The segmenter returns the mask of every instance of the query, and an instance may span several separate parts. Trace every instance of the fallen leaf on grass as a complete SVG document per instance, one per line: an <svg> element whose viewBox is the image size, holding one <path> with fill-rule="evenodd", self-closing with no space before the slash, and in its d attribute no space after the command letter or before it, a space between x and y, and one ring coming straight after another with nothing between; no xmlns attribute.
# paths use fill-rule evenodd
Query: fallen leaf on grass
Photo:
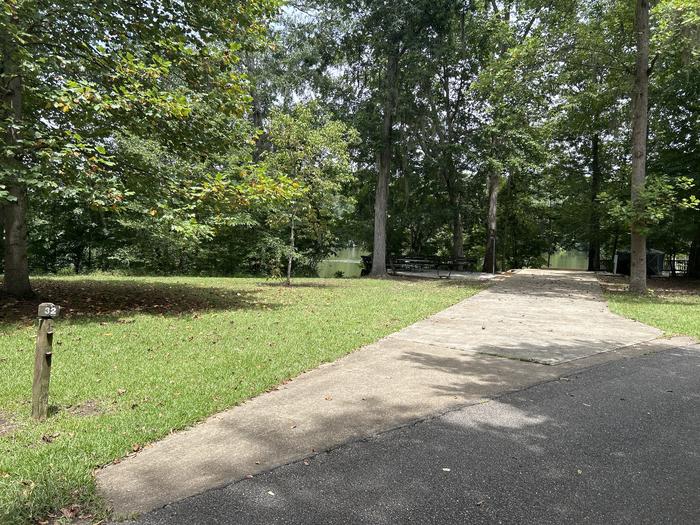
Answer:
<svg viewBox="0 0 700 525"><path fill-rule="evenodd" d="M76 504L63 508L60 511L64 518L69 518L69 519L78 517L80 513L80 507Z"/></svg>

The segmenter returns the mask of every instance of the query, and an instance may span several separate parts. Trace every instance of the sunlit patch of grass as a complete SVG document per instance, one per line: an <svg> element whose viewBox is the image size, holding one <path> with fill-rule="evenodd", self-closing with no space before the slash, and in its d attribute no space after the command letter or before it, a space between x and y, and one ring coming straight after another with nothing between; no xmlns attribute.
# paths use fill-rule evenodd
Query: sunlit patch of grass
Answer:
<svg viewBox="0 0 700 525"><path fill-rule="evenodd" d="M76 503L88 514L105 512L95 493L93 470L168 434L265 391L324 362L328 362L474 294L481 288L478 284L439 281L373 280L298 280L292 288L255 279L181 278L99 278L45 278L35 283L41 297L32 303L0 303L0 410L7 432L0 434L0 523L25 523ZM35 329L32 316L41 300L49 300L67 307L56 325L53 368L50 391L51 417L44 423L35 423L29 418Z"/></svg>
<svg viewBox="0 0 700 525"><path fill-rule="evenodd" d="M647 295L641 296L624 291L627 286L619 279L614 288L604 281L603 286L607 288L606 295L611 311L621 315L661 329L668 335L686 335L700 340L700 290L696 282L654 280L650 282L650 290Z"/></svg>

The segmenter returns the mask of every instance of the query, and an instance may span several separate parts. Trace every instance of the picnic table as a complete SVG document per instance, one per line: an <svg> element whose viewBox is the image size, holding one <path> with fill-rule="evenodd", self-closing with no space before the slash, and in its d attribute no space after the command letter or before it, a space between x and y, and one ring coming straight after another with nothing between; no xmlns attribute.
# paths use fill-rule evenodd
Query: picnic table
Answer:
<svg viewBox="0 0 700 525"><path fill-rule="evenodd" d="M440 278L449 278L453 271L462 271L466 269L473 269L477 263L475 259L463 257L456 258L452 257L428 256L402 256L390 255L387 259L387 270L390 274L396 275L400 272L408 272L415 273L430 272L435 271ZM369 275L372 265L372 256L362 256L363 268L362 275Z"/></svg>

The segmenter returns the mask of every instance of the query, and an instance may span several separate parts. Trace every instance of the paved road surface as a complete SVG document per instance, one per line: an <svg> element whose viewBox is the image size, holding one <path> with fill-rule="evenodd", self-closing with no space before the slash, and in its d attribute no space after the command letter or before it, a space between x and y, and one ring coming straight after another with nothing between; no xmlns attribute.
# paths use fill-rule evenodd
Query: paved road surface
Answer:
<svg viewBox="0 0 700 525"><path fill-rule="evenodd" d="M492 401L461 409L336 449L176 503L141 517L139 525L182 524L239 524L456 523L700 523L700 345L690 346L609 362L574 373L568 377L504 395Z"/></svg>

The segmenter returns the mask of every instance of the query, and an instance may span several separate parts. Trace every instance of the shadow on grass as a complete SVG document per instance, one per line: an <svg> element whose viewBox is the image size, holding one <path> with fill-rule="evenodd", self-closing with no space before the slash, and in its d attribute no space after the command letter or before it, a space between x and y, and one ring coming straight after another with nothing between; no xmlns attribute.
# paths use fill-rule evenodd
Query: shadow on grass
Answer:
<svg viewBox="0 0 700 525"><path fill-rule="evenodd" d="M700 282L682 280L669 282L648 282L648 294L640 295L628 291L628 282L600 282L608 298L627 305L652 305L660 307L667 306L679 306L696 307L700 298Z"/></svg>
<svg viewBox="0 0 700 525"><path fill-rule="evenodd" d="M292 280L291 286L287 286L286 281L272 279L256 283L261 286L291 288L316 288L320 289L337 288L345 287L354 281L361 280L381 280L400 283L408 283L429 284L447 287L462 287L466 288L481 287L485 287L489 281L483 281L467 279L453 279L430 277L422 277L406 275L386 275L388 276L378 278L370 277L333 279L325 278L303 278L305 281Z"/></svg>
<svg viewBox="0 0 700 525"><path fill-rule="evenodd" d="M323 280L319 280L319 282L303 281L303 282L292 280L291 285L287 285L286 280L272 280L262 281L256 284L263 286L277 288L279 287L284 288L316 288L318 289L335 288L342 286L342 282L329 283Z"/></svg>
<svg viewBox="0 0 700 525"><path fill-rule="evenodd" d="M211 311L263 309L276 308L280 305L267 302L253 290L240 290L218 287L208 287L179 283L130 281L125 279L105 281L91 280L48 280L38 279L33 282L36 298L28 300L18 300L0 297L0 325L32 322L36 317L38 305L43 302L53 302L61 307L61 318L76 322L93 322L112 318L116 319L139 314L173 316Z"/></svg>
<svg viewBox="0 0 700 525"><path fill-rule="evenodd" d="M490 280L463 279L447 278L421 277L406 275L390 275L382 279L402 283L432 284L443 287L460 288L485 288L491 284L492 284Z"/></svg>
<svg viewBox="0 0 700 525"><path fill-rule="evenodd" d="M15 426L11 421L10 416L7 416L0 412L0 437L6 434L10 434L10 432L14 430Z"/></svg>
<svg viewBox="0 0 700 525"><path fill-rule="evenodd" d="M678 277L674 278L670 277L652 277L647 280L647 285L649 290L657 294L691 295L700 295L700 280ZM629 284L629 277L617 275L605 275L599 274L598 279L601 285L606 292L613 293L623 293L627 292Z"/></svg>

